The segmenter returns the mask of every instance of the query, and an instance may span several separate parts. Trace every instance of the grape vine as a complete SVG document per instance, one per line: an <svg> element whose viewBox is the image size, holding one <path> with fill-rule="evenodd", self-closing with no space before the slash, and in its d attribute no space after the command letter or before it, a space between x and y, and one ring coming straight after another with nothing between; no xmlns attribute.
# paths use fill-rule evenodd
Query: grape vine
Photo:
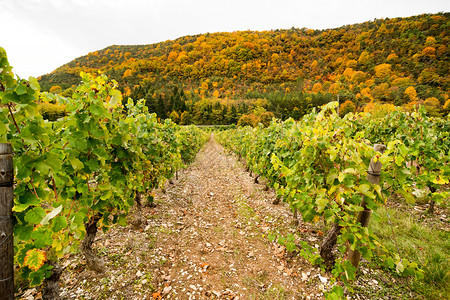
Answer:
<svg viewBox="0 0 450 300"><path fill-rule="evenodd" d="M144 100L134 101L130 99L123 106L121 93L117 89L117 82L108 80L106 76L81 73L81 82L72 96L68 98L41 91L37 80L33 78L26 80L14 77L4 49L0 48L0 141L12 144L14 151L15 182L14 191L14 229L15 263L20 269L23 276L29 279L31 285L37 285L50 275L53 267L51 263L64 255L78 251L82 249L91 268L101 271L101 264L90 248L98 228L105 231L113 224L126 225L128 214L133 205L137 193L144 194L160 186L180 168L191 161L208 137L206 133L193 126L181 127L170 121L159 123L154 114L149 114ZM36 108L38 102L54 102L65 105L67 113L65 117L52 122L43 119Z"/></svg>
<svg viewBox="0 0 450 300"><path fill-rule="evenodd" d="M321 250L310 247L306 242L301 245L301 253L313 263L325 262L332 270L333 274L351 288L349 283L355 278L356 267L346 259L348 251L358 251L364 258L370 260L377 252L387 267L395 268L398 274L424 276L416 263L389 254L370 229L360 224L355 216L361 211L367 209L371 211L376 218L376 210L385 203L390 194L399 194L409 201L414 201L416 191L428 187L434 201L442 201L448 198L448 193L439 187L449 182L450 174L448 121L426 117L423 109L411 114L397 111L377 119L368 114L349 114L342 118L336 114L337 103L333 102L322 107L321 111L308 114L298 123L290 119L284 122L274 121L267 127L230 129L217 134L218 139L222 144L242 157L250 170L266 178L292 210L299 210L304 222L316 222L322 220L336 230L334 243L338 244L342 255L336 260L330 248L325 248L326 237ZM381 179L380 184L374 184L367 180L368 167L371 159L382 164ZM376 143L387 145L384 152L376 152L372 146ZM342 290L333 290L340 295Z"/></svg>

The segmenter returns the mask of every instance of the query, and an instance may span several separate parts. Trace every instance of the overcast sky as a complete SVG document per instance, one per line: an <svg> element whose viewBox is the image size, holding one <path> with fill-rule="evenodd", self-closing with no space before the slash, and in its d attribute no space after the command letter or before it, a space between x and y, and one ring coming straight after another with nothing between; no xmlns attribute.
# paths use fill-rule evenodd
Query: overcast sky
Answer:
<svg viewBox="0 0 450 300"><path fill-rule="evenodd" d="M210 32L221 32L225 31L287 29L293 27L319 29L335 28L343 25L359 23L375 19L413 16L425 13L450 12L450 0L295 0L220 0L78 0L0 0L0 46L6 49L10 63L14 67L13 71L22 78L43 75L76 58L111 45L136 44L150 44L175 39L182 36Z"/></svg>

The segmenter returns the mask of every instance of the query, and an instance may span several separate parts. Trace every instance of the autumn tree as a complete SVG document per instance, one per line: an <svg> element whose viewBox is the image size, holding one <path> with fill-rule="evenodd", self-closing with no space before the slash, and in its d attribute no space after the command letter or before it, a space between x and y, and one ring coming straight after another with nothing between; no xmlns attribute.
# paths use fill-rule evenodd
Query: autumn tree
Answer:
<svg viewBox="0 0 450 300"><path fill-rule="evenodd" d="M243 114L239 119L237 125L240 126L255 126L256 121L257 121L256 117L252 114Z"/></svg>
<svg viewBox="0 0 450 300"><path fill-rule="evenodd" d="M169 53L168 58L167 57L168 62L172 62L176 60L178 57L178 53L174 51L173 51Z"/></svg>
<svg viewBox="0 0 450 300"><path fill-rule="evenodd" d="M395 62L398 58L397 54L393 52L394 53L389 54L389 55L386 59L386 61L391 62Z"/></svg>
<svg viewBox="0 0 450 300"><path fill-rule="evenodd" d="M411 86L412 82L411 78L407 77L402 77L394 79L391 83L392 86L403 87Z"/></svg>
<svg viewBox="0 0 450 300"><path fill-rule="evenodd" d="M418 78L418 82L423 85L427 85L438 86L441 84L441 77L432 70L428 68L426 69L424 69L420 74Z"/></svg>
<svg viewBox="0 0 450 300"><path fill-rule="evenodd" d="M358 59L358 62L360 65L364 65L368 63L371 58L370 54L366 51L363 51L360 55Z"/></svg>
<svg viewBox="0 0 450 300"><path fill-rule="evenodd" d="M443 111L447 114L450 114L450 99L449 99L444 103L443 107Z"/></svg>
<svg viewBox="0 0 450 300"><path fill-rule="evenodd" d="M53 86L52 86L49 91L51 93L60 93L62 90L61 86L57 85Z"/></svg>
<svg viewBox="0 0 450 300"><path fill-rule="evenodd" d="M391 73L391 64L383 63L384 64L376 65L374 69L376 77L383 79L389 77Z"/></svg>
<svg viewBox="0 0 450 300"><path fill-rule="evenodd" d="M272 112L266 111L259 116L258 123L261 123L264 127L268 127L270 124L270 123L275 116L274 115Z"/></svg>
<svg viewBox="0 0 450 300"><path fill-rule="evenodd" d="M434 47L436 44L436 39L434 37L430 36L428 37L427 38L425 42L425 46L429 46Z"/></svg>
<svg viewBox="0 0 450 300"><path fill-rule="evenodd" d="M339 93L340 89L340 87L339 83L334 83L332 84L331 84L328 91L333 94L335 95Z"/></svg>
<svg viewBox="0 0 450 300"><path fill-rule="evenodd" d="M126 70L125 71L123 75L123 78L132 76L132 70L130 69L128 69Z"/></svg>
<svg viewBox="0 0 450 300"><path fill-rule="evenodd" d="M356 112L356 106L352 101L348 100L346 101L340 105L339 110L339 114L340 116L344 116L349 113L352 112Z"/></svg>
<svg viewBox="0 0 450 300"><path fill-rule="evenodd" d="M430 116L436 117L440 117L443 115L442 112L442 107L438 99L434 97L429 97L431 98L427 98L424 103L427 113Z"/></svg>
<svg viewBox="0 0 450 300"><path fill-rule="evenodd" d="M354 73L353 69L351 68L346 68L343 74L347 81L350 81Z"/></svg>
<svg viewBox="0 0 450 300"><path fill-rule="evenodd" d="M351 76L351 82L357 83L361 83L365 81L366 79L366 73L365 73L361 71L355 71Z"/></svg>
<svg viewBox="0 0 450 300"><path fill-rule="evenodd" d="M312 89L312 92L317 93L322 92L323 90L322 84L319 82L317 83L315 83Z"/></svg>
<svg viewBox="0 0 450 300"><path fill-rule="evenodd" d="M427 47L423 49L421 53L422 56L427 56L425 57L433 58L435 57L436 49L433 47Z"/></svg>
<svg viewBox="0 0 450 300"><path fill-rule="evenodd" d="M349 68L356 69L358 62L355 60L349 60L348 62L347 60L346 67Z"/></svg>
<svg viewBox="0 0 450 300"><path fill-rule="evenodd" d="M317 60L315 60L311 63L310 70L311 72L315 72L317 71L318 67L319 64L318 64Z"/></svg>
<svg viewBox="0 0 450 300"><path fill-rule="evenodd" d="M392 104L384 104L372 101L367 104L364 107L363 111L366 113L370 113L373 118L380 118L384 117L389 113L396 110L397 108Z"/></svg>
<svg viewBox="0 0 450 300"><path fill-rule="evenodd" d="M416 101L417 99L417 93L414 87L413 86L409 86L409 87L405 89L404 94L407 100L411 101Z"/></svg>

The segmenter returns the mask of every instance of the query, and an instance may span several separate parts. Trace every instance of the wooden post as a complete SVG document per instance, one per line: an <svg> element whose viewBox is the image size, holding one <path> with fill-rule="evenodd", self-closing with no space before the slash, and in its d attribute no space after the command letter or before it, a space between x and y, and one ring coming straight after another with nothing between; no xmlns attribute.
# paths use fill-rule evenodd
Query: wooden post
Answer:
<svg viewBox="0 0 450 300"><path fill-rule="evenodd" d="M337 110L337 114L339 117L339 104L340 106L339 99L339 94L337 94L337 99L338 105Z"/></svg>
<svg viewBox="0 0 450 300"><path fill-rule="evenodd" d="M12 214L13 200L13 180L14 176L13 171L13 153L11 144L7 143L0 143L0 300L14 300L14 262L13 227L13 218Z"/></svg>
<svg viewBox="0 0 450 300"><path fill-rule="evenodd" d="M369 166L368 171L367 180L373 184L379 184L381 172L382 164L378 161L374 162L372 157ZM362 196L362 200L361 205L365 210L359 212L357 217L357 221L361 224L362 227L367 227L369 223L371 215L371 210L367 208L364 196ZM349 248L348 259L352 264L353 266L357 267L359 263L361 255L359 251L353 251ZM387 146L380 144L375 144L373 148L378 152L383 153Z"/></svg>

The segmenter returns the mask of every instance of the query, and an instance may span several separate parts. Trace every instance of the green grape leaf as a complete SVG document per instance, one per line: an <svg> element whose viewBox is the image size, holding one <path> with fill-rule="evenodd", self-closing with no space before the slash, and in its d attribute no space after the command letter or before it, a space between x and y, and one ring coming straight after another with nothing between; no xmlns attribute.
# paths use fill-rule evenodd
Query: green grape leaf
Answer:
<svg viewBox="0 0 450 300"><path fill-rule="evenodd" d="M35 203L37 204L32 204L28 203L15 205L12 210L15 212L21 212L27 209L29 206L38 204L39 202Z"/></svg>
<svg viewBox="0 0 450 300"><path fill-rule="evenodd" d="M35 167L37 171L38 170L42 175L44 175L48 174L50 170L50 166L44 162L41 161L41 162L36 163Z"/></svg>
<svg viewBox="0 0 450 300"><path fill-rule="evenodd" d="M0 135L2 135L6 133L9 129L8 125L3 122L0 122Z"/></svg>
<svg viewBox="0 0 450 300"><path fill-rule="evenodd" d="M370 191L371 188L369 184L362 184L358 187L354 187L355 190L372 199L375 199L375 195Z"/></svg>
<svg viewBox="0 0 450 300"><path fill-rule="evenodd" d="M53 238L52 240L51 232L46 228L48 227L39 227L35 229L34 229L32 233L31 232L31 237L34 241L34 243L35 247L39 248L43 248L52 244L53 242Z"/></svg>
<svg viewBox="0 0 450 300"><path fill-rule="evenodd" d="M36 91L39 91L40 90L40 86L37 79L33 77L30 76L28 80L31 88Z"/></svg>
<svg viewBox="0 0 450 300"><path fill-rule="evenodd" d="M17 94L18 95L22 95L26 93L27 93L27 87L23 84L18 84L18 85L15 90L15 91Z"/></svg>
<svg viewBox="0 0 450 300"><path fill-rule="evenodd" d="M27 212L25 216L25 221L31 224L39 224L41 221L46 215L45 210L40 207L34 207L34 208Z"/></svg>
<svg viewBox="0 0 450 300"><path fill-rule="evenodd" d="M49 166L56 172L58 172L61 168L62 162L59 155L55 153L51 153L51 152L47 154L47 159L46 157L45 163Z"/></svg>
<svg viewBox="0 0 450 300"><path fill-rule="evenodd" d="M328 203L328 200L324 198L320 198L316 200L317 210L318 213L322 213Z"/></svg>
<svg viewBox="0 0 450 300"><path fill-rule="evenodd" d="M400 274L403 273L403 272L405 269L401 261L399 261L396 265L396 272Z"/></svg>
<svg viewBox="0 0 450 300"><path fill-rule="evenodd" d="M408 203L414 203L415 201L414 196L410 193L404 190L399 190L401 189L395 191L395 192L403 196Z"/></svg>
<svg viewBox="0 0 450 300"><path fill-rule="evenodd" d="M44 265L38 270L30 273L29 278L30 282L30 286L35 286L41 284L44 279L45 278L50 276L50 272L51 271L47 270L48 265Z"/></svg>
<svg viewBox="0 0 450 300"><path fill-rule="evenodd" d="M36 100L34 95L30 94L24 94L19 96L19 100L21 103L22 104L30 104L30 105Z"/></svg>
<svg viewBox="0 0 450 300"><path fill-rule="evenodd" d="M14 229L14 236L18 238L19 240L24 241L29 241L31 238L31 233L33 232L33 228L35 228L31 225L24 225L20 226L15 226Z"/></svg>
<svg viewBox="0 0 450 300"><path fill-rule="evenodd" d="M2 97L2 103L6 103L10 102L17 103L19 102L19 97L16 93L12 92L14 93L8 93Z"/></svg>
<svg viewBox="0 0 450 300"><path fill-rule="evenodd" d="M106 111L107 110L103 107L99 105L93 104L92 103L89 107L89 111L94 115L98 116L102 116Z"/></svg>
<svg viewBox="0 0 450 300"><path fill-rule="evenodd" d="M33 193L29 191L26 192L22 194L18 198L20 204L15 205L12 210L15 212L21 212L25 210L30 206L34 206L39 204L40 203L40 199Z"/></svg>
<svg viewBox="0 0 450 300"><path fill-rule="evenodd" d="M395 264L394 260L390 257L388 257L385 261L384 263L390 268L392 268L396 265Z"/></svg>
<svg viewBox="0 0 450 300"><path fill-rule="evenodd" d="M100 167L100 166L99 162L95 159L91 159L86 162L85 161L85 165L89 167L90 171L93 172L99 169Z"/></svg>
<svg viewBox="0 0 450 300"><path fill-rule="evenodd" d="M433 183L442 185L444 184L446 184L450 181L447 179L440 177L442 176L437 176L440 178L438 179L436 179L436 178L432 180Z"/></svg>
<svg viewBox="0 0 450 300"><path fill-rule="evenodd" d="M54 218L52 222L52 230L53 232L57 232L67 227L67 219L63 216L58 216Z"/></svg>
<svg viewBox="0 0 450 300"><path fill-rule="evenodd" d="M73 158L69 158L69 160L74 170L81 170L84 166L84 164L77 158L71 157Z"/></svg>

